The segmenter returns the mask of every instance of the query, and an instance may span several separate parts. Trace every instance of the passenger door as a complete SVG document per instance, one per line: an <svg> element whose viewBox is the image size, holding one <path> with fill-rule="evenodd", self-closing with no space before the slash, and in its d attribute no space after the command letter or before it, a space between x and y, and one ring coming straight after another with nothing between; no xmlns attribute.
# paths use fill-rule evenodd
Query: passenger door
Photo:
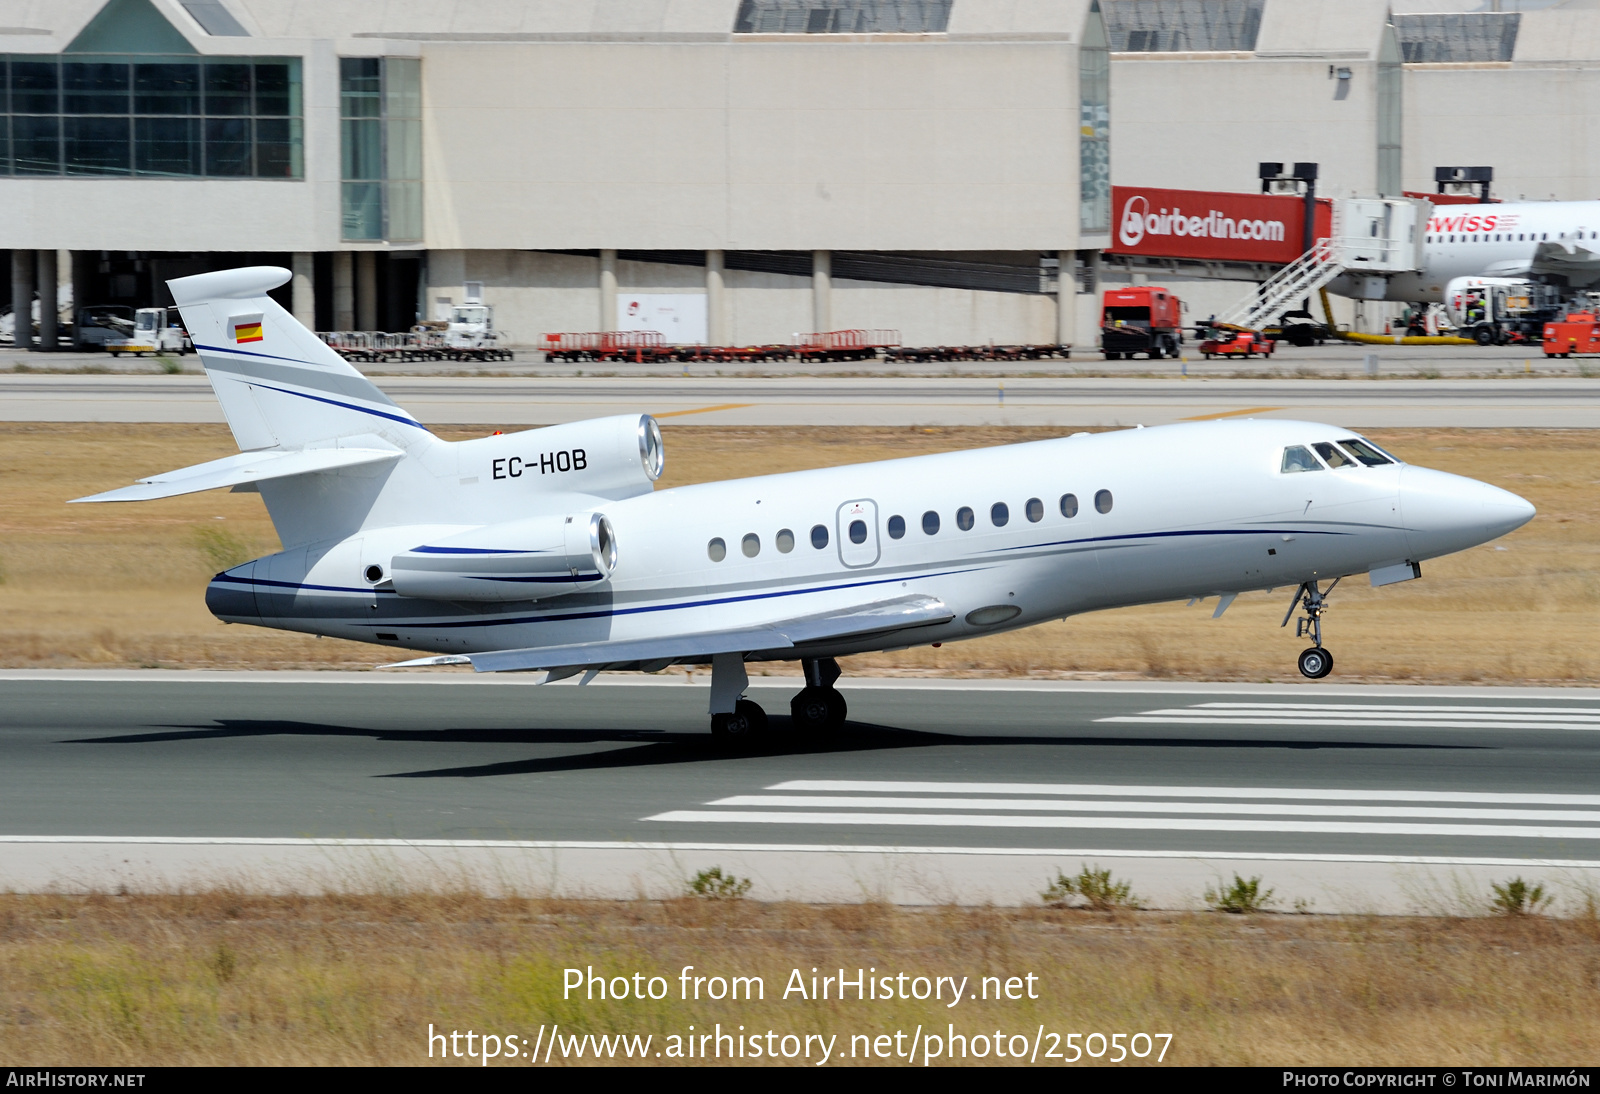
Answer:
<svg viewBox="0 0 1600 1094"><path fill-rule="evenodd" d="M841 561L844 566L854 568L870 566L878 561L880 551L876 503L870 500L857 500L844 503L837 511L837 539Z"/></svg>

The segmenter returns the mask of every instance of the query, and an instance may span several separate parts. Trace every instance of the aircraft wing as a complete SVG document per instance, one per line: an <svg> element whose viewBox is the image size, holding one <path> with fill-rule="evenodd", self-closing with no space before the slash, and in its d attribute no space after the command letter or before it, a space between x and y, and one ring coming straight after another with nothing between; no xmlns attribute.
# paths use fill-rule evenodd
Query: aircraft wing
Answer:
<svg viewBox="0 0 1600 1094"><path fill-rule="evenodd" d="M552 678L586 669L668 664L705 659L724 653L774 652L827 641L859 637L943 623L954 619L954 613L941 601L929 596L912 595L761 626L642 639L627 639L424 658L385 666L390 668L469 664L478 672L552 670Z"/></svg>
<svg viewBox="0 0 1600 1094"><path fill-rule="evenodd" d="M400 449L356 448L331 448L288 451L270 449L243 453L139 480L137 484L74 500L78 502L115 502L152 500L225 487L239 486L266 480L395 460L404 455Z"/></svg>
<svg viewBox="0 0 1600 1094"><path fill-rule="evenodd" d="M1541 274L1565 275L1571 285L1591 284L1600 277L1600 252L1580 241L1571 240L1541 242L1530 266L1530 272Z"/></svg>

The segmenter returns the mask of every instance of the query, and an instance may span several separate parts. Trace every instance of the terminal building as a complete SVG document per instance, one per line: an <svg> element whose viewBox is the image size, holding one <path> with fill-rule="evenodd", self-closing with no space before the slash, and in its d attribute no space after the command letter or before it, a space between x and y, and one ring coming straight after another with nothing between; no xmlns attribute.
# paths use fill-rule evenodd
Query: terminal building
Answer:
<svg viewBox="0 0 1600 1094"><path fill-rule="evenodd" d="M282 301L315 330L396 330L481 298L515 342L536 347L547 332L604 330L660 321L676 340L731 344L789 342L797 333L846 328L895 329L907 345L1093 342L1099 282L1150 277L1115 257L1112 184L1253 192L1259 161L1316 162L1326 197L1431 190L1435 165L1493 163L1499 195L1595 198L1600 143L1582 139L1600 75L1600 8L1581 0L1520 12L1392 12L1382 0L372 0L0 0L0 248L10 249L5 300L72 296L78 305L166 303L164 279L231 265L271 262L294 270ZM1175 265L1164 273L1191 282L1201 306L1249 287Z"/></svg>

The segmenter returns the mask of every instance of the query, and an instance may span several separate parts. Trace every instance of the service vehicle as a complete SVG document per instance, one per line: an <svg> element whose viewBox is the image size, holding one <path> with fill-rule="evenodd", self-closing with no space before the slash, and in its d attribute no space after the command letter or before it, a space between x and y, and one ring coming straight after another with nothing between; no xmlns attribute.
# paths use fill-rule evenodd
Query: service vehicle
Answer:
<svg viewBox="0 0 1600 1094"><path fill-rule="evenodd" d="M1306 347L1323 344L1327 339L1336 336L1325 323L1316 320L1309 311L1297 309L1284 312L1276 328L1269 326L1263 330L1263 334L1276 340L1281 340L1298 347Z"/></svg>
<svg viewBox="0 0 1600 1094"><path fill-rule="evenodd" d="M131 333L124 337L115 337L104 340L103 347L114 357L127 353L138 356L147 354L174 353L181 355L191 352L193 347L176 308L152 307L135 311Z"/></svg>
<svg viewBox="0 0 1600 1094"><path fill-rule="evenodd" d="M1558 318L1562 311L1562 289L1521 278L1467 276L1455 278L1446 286L1444 303L1447 318L1460 336L1472 339L1482 346L1499 345L1530 340L1540 336L1546 323Z"/></svg>
<svg viewBox="0 0 1600 1094"><path fill-rule="evenodd" d="M1240 356L1248 358L1258 354L1264 357L1269 356L1275 351L1276 340L1256 331L1213 328L1200 344L1200 352L1208 360L1216 356Z"/></svg>
<svg viewBox="0 0 1600 1094"><path fill-rule="evenodd" d="M1568 358L1576 354L1600 354L1600 315L1592 311L1579 311L1571 313L1559 320L1546 323L1542 330L1543 351L1546 357Z"/></svg>
<svg viewBox="0 0 1600 1094"><path fill-rule="evenodd" d="M1180 299L1164 287L1137 285L1123 288L1107 289L1103 294L1101 347L1107 360L1131 358L1143 352L1151 359L1178 356L1182 340L1181 317L1182 305Z"/></svg>
<svg viewBox="0 0 1600 1094"><path fill-rule="evenodd" d="M108 341L125 339L132 334L135 315L133 308L123 305L99 305L79 308L73 330L74 345L80 348L92 347L103 348Z"/></svg>

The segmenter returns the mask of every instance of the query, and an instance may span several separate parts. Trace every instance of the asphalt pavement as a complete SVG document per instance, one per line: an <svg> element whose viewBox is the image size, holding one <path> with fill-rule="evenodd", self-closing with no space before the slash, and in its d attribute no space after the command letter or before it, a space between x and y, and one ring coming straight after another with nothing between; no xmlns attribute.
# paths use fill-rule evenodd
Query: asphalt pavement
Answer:
<svg viewBox="0 0 1600 1094"><path fill-rule="evenodd" d="M146 884L254 870L280 888L349 856L399 855L405 862L539 877L541 886L608 895L673 888L697 861L746 869L773 895L836 899L874 893L898 900L1026 899L1045 870L1103 861L1131 872L1159 902L1193 902L1205 878L1251 869L1326 910L1404 910L1440 879L1554 872L1581 885L1600 875L1600 690L843 680L851 721L837 736L803 736L783 716L798 680L755 678L750 694L774 716L771 736L749 754L724 753L707 734L705 675L619 676L585 687L456 674L0 672L0 886Z"/></svg>
<svg viewBox="0 0 1600 1094"><path fill-rule="evenodd" d="M620 413L652 412L666 424L734 426L961 426L1126 427L1217 417L1279 417L1324 421L1352 427L1532 427L1593 428L1600 425L1600 380L1577 376L1487 379L1182 378L1037 376L1009 377L867 375L850 377L626 377L389 376L374 380L391 398L425 423L496 426L552 424ZM0 373L0 421L223 422L221 410L203 375L156 375L34 374Z"/></svg>

